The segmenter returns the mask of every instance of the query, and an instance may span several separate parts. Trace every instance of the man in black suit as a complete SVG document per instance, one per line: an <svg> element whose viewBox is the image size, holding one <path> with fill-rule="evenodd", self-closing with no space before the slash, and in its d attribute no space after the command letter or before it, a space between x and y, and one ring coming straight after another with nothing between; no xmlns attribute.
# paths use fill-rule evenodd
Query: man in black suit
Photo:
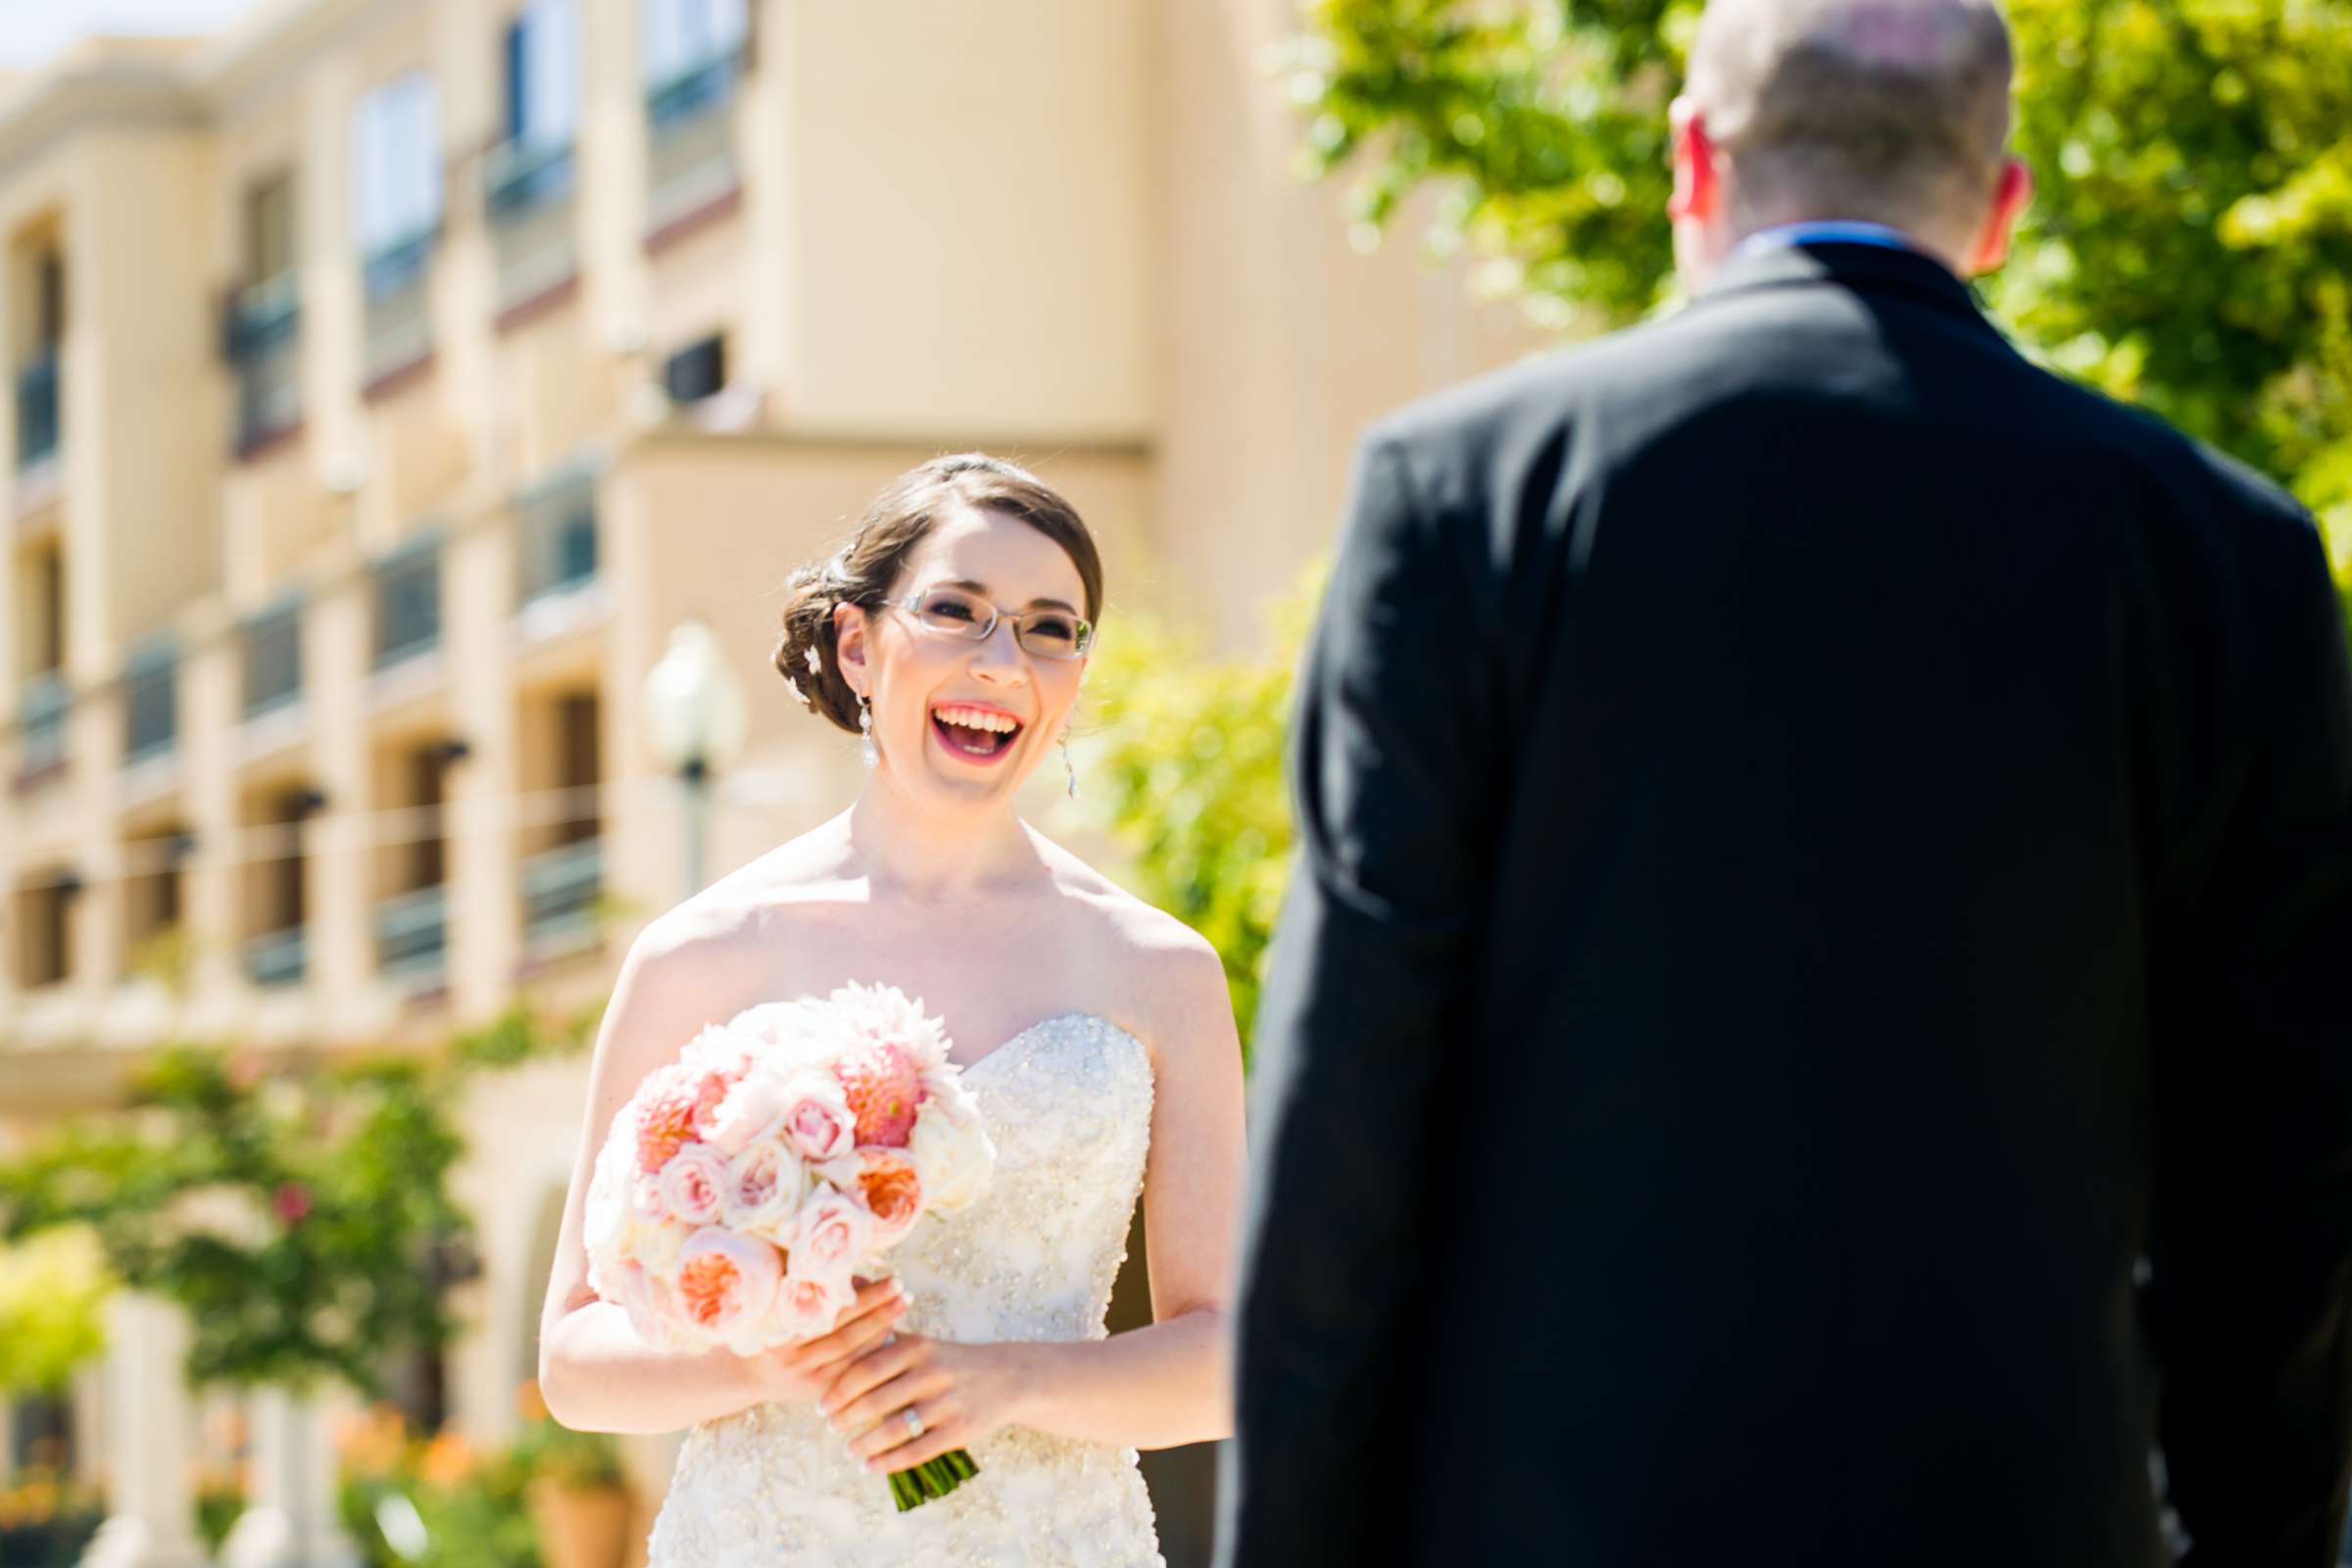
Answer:
<svg viewBox="0 0 2352 1568"><path fill-rule="evenodd" d="M1254 1174L1239 1339L1239 1457L1226 1476L1224 1561L1242 1568L1378 1562L1849 1568L2144 1568L2187 1538L2190 1563L2323 1568L2340 1538L2352 1428L2352 703L2339 610L2311 518L2271 483L2153 421L2031 367L1980 314L1959 274L1997 263L2029 182L2005 156L2011 48L1991 0L1716 0L1675 116L1677 258L1697 300L1677 316L1443 395L1384 421L1365 440L1329 601L1303 669L1294 759L1302 850L1259 1022Z"/></svg>

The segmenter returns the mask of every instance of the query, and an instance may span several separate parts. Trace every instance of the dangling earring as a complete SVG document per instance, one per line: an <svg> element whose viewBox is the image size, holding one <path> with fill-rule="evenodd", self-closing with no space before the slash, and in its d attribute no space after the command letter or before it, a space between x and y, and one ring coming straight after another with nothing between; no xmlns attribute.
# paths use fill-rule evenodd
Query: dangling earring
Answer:
<svg viewBox="0 0 2352 1568"><path fill-rule="evenodd" d="M881 758L872 733L873 722L870 697L860 692L859 727L861 736L861 759L864 766L869 769L877 768Z"/></svg>
<svg viewBox="0 0 2352 1568"><path fill-rule="evenodd" d="M1069 750L1069 733L1067 728L1060 740L1060 747L1068 779L1068 797L1074 801L1080 797L1080 789Z"/></svg>

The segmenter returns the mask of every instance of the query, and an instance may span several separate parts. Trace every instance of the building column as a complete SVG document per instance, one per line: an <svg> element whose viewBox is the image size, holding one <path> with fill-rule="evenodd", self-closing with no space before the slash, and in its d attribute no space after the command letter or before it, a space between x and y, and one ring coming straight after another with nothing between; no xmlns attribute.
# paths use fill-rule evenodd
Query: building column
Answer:
<svg viewBox="0 0 2352 1568"><path fill-rule="evenodd" d="M82 1559L81 1568L201 1568L206 1558L196 1533L193 1500L193 1420L183 1365L190 1333L184 1314L173 1304L148 1295L122 1290L108 1300L103 1425L109 1516Z"/></svg>
<svg viewBox="0 0 2352 1568"><path fill-rule="evenodd" d="M222 1568L360 1568L362 1559L338 1521L335 1492L335 1457L325 1419L327 1399L318 1393L300 1393L273 1385L254 1391L248 1405L253 1453L253 1495L221 1547Z"/></svg>

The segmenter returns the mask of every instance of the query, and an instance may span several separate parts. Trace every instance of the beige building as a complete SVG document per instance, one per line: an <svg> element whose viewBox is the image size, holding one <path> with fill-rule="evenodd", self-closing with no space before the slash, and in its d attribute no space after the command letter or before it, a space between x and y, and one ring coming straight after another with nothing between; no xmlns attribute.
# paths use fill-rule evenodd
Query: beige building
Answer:
<svg viewBox="0 0 2352 1568"><path fill-rule="evenodd" d="M1265 59L1292 20L1289 0L264 0L231 34L194 41L96 41L0 96L0 526L8 535L0 606L0 1140L112 1099L142 1047L190 1038L305 1054L436 1041L525 995L558 1011L600 996L637 924L683 895L681 789L648 751L638 693L675 623L711 624L752 692L751 746L717 786L710 869L720 873L839 808L857 785L853 744L800 712L765 664L784 571L830 547L885 478L937 452L980 446L1025 461L1068 492L1107 539L1114 612L1143 607L1246 640L1261 602L1330 539L1354 433L1379 410L1529 347L1508 310L1468 305L1459 271L1426 267L1409 241L1354 255L1336 192L1292 176L1298 127ZM511 1425L582 1101L580 1064L504 1079L475 1107L486 1141L466 1173L485 1267L446 1381L449 1419L485 1440Z"/></svg>

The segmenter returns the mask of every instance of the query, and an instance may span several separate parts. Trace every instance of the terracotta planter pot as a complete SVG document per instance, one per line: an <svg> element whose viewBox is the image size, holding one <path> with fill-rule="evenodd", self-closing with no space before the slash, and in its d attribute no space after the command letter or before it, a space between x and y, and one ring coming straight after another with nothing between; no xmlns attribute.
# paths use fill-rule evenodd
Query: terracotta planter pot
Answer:
<svg viewBox="0 0 2352 1568"><path fill-rule="evenodd" d="M621 1568L627 1556L633 1498L624 1488L573 1490L551 1479L536 1479L527 1486L527 1504L539 1541L544 1568Z"/></svg>

